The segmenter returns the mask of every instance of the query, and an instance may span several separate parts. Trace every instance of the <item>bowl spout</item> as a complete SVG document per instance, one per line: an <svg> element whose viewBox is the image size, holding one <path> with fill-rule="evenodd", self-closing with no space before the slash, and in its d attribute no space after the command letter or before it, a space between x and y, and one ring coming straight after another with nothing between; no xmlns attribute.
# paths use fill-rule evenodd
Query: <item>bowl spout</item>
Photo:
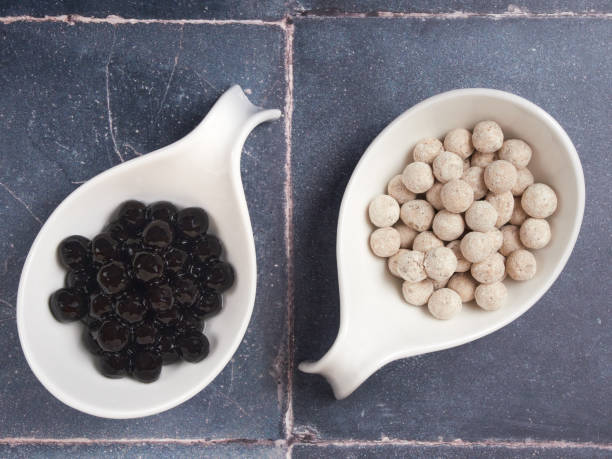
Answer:
<svg viewBox="0 0 612 459"><path fill-rule="evenodd" d="M347 397L375 372L386 364L398 358L410 355L391 335L386 336L391 339L379 338L385 336L384 330L376 330L376 324L363 325L353 322L350 327L341 327L339 334L329 351L317 362L307 361L301 362L298 367L302 372L319 374L326 378L332 387L333 392L336 399L342 399Z"/></svg>
<svg viewBox="0 0 612 459"><path fill-rule="evenodd" d="M204 161L208 170L223 172L229 167L231 171L239 174L240 156L244 143L250 132L259 124L266 121L277 119L282 115L279 109L266 109L256 106L249 101L240 86L234 85L221 96L206 116L192 132L171 147L178 147L180 143L181 149L193 157L193 163Z"/></svg>

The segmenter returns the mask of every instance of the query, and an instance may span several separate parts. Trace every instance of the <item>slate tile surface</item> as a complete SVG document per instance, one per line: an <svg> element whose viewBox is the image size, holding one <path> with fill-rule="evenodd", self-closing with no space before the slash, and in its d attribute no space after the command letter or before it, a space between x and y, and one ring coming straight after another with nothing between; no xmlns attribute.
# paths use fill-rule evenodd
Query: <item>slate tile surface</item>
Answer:
<svg viewBox="0 0 612 459"><path fill-rule="evenodd" d="M171 143L191 131L231 82L251 91L253 102L272 108L282 108L284 101L283 37L279 27L228 26L106 25L78 25L17 23L0 27L0 209L0 348L0 437L20 436L57 437L155 437L278 438L281 433L282 400L277 397L277 382L270 372L280 345L284 342L286 289L283 204L284 173L281 164L285 156L283 120L258 127L248 139L242 161L242 172L254 228L259 264L258 294L250 328L232 361L210 387L177 409L149 418L124 422L103 420L76 412L53 398L32 375L20 350L14 318L14 306L19 273L31 242L49 213L81 182L120 162Z"/></svg>
<svg viewBox="0 0 612 459"><path fill-rule="evenodd" d="M463 447L441 446L436 447L414 446L397 446L393 445L377 446L321 446L300 445L293 447L293 459L315 459L337 457L348 459L360 459L379 458L383 457L389 459L403 458L420 459L430 458L443 459L479 459L483 458L512 459L529 457L547 459L558 459L558 457L584 459L597 459L611 457L607 451L590 448L576 448L568 449L552 448L548 449L536 448L526 448L516 449L493 446L489 447Z"/></svg>
<svg viewBox="0 0 612 459"><path fill-rule="evenodd" d="M129 1L117 0L100 1L91 0L3 0L0 3L0 16L21 15L43 16L48 15L77 14L89 16L102 17L112 15L130 18L185 19L201 18L206 19L249 19L258 18L273 19L282 17L286 10L287 1L281 0L215 0L211 1L191 0L174 0L170 2L163 0L133 0Z"/></svg>
<svg viewBox="0 0 612 459"><path fill-rule="evenodd" d="M561 276L545 296L525 315L499 332L462 347L396 362L379 371L350 397L336 403L326 382L321 377L295 372L294 405L296 433L309 439L352 438L379 440L382 436L423 440L496 438L611 442L612 390L610 310L610 221L608 132L612 112L607 98L612 62L608 56L610 25L605 19L508 19L496 21L474 18L457 20L370 19L348 20L301 20L296 23L295 52L295 97L293 163L295 231L295 310L296 362L321 357L334 341L338 327L338 300L335 255L337 213L345 185L365 148L387 123L417 102L443 91L464 87L493 87L525 96L548 111L566 128L580 155L586 177L587 201L583 226L573 254Z"/></svg>
<svg viewBox="0 0 612 459"><path fill-rule="evenodd" d="M82 24L19 22L0 26L0 347L0 457L158 457L283 457L290 450L293 457L611 457L612 437L611 417L612 339L610 332L610 220L609 97L610 4L601 0L525 0L516 2L371 0L367 2L303 0L228 1L124 2L0 0L0 16L81 14L86 16L173 19L248 19L277 20L288 14L297 18L278 25ZM582 231L572 258L554 287L523 317L495 334L459 348L393 363L376 374L348 399L336 402L327 383L319 377L293 372L293 411L288 411L283 376L287 354L287 286L283 212L285 145L283 120L256 128L246 143L241 166L258 249L258 294L251 324L236 355L211 386L185 404L160 415L133 421L108 421L84 415L57 402L32 376L19 347L13 311L18 279L28 249L42 223L57 204L81 182L122 161L170 143L188 133L232 82L242 84L256 104L281 108L285 105L287 63L284 53L291 22L295 28L293 51L294 92L293 153L295 362L321 357L335 339L338 325L338 301L335 256L335 228L341 196L357 160L378 132L405 109L429 96L458 87L487 86L514 92L539 104L561 122L579 150L587 184L587 204ZM377 11L484 14L526 11L545 14L572 11L584 17L544 19L511 18L343 19L342 15ZM464 441L437 447L438 441ZM336 18L307 19L307 15Z"/></svg>

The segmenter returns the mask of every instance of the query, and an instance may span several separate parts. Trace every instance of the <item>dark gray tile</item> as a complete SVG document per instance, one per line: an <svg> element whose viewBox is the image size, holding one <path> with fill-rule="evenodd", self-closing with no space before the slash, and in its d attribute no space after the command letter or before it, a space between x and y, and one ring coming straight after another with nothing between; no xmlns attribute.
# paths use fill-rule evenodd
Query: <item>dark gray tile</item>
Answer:
<svg viewBox="0 0 612 459"><path fill-rule="evenodd" d="M257 299L251 323L244 340L230 364L205 391L172 411L142 420L118 422L99 419L76 412L57 401L34 379L20 350L14 318L14 307L18 278L25 256L43 220L77 184L119 162L108 122L112 112L114 140L119 153L125 160L165 145L183 136L199 122L222 92L235 82L248 89L254 102L272 108L284 105L283 35L280 28L271 26L215 25L184 26L138 25L134 26L38 24L20 23L0 26L0 132L1 143L0 166L0 344L0 437L12 436L71 437L158 437L277 438L281 435L281 404L270 368L284 340L286 283L283 240L284 132L282 120L258 127L247 141L242 162L242 171L257 244L259 272Z"/></svg>
<svg viewBox="0 0 612 459"><path fill-rule="evenodd" d="M205 19L248 19L259 18L274 19L282 17L286 10L286 0L259 0L255 2L247 0L215 0L211 1L189 0L176 0L169 2L162 0L141 0L129 1L115 0L102 2L93 0L3 0L0 4L0 16L25 15L39 16L52 15L77 14L86 16L105 17L109 15L114 15L129 18L186 19L200 18Z"/></svg>
<svg viewBox="0 0 612 459"><path fill-rule="evenodd" d="M417 12L434 13L450 13L454 12L479 13L527 12L540 13L576 12L584 13L599 12L607 12L611 10L610 3L605 0L552 0L548 1L532 0L519 0L511 2L507 0L371 0L366 2L353 0L302 0L297 2L296 13L310 15L340 15L344 13L364 13L375 16L380 12L413 13Z"/></svg>
<svg viewBox="0 0 612 459"><path fill-rule="evenodd" d="M608 126L612 113L607 97L612 63L607 50L612 23L605 20L556 19L552 20L490 20L477 18L448 20L363 19L351 20L298 20L295 41L295 97L293 163L295 234L295 308L296 362L320 357L332 344L338 328L338 300L335 255L336 220L343 191L353 169L366 147L387 123L415 103L443 91L463 87L491 87L513 92L532 100L551 113L565 127L580 153L587 182L587 205L582 230L574 252L562 275L547 294L524 316L499 332L459 348L396 362L382 369L346 400L335 401L326 382L321 377L295 372L294 404L296 432L307 437L379 439L383 436L412 439L445 439L522 438L606 442L612 441L612 405L604 402L612 399L612 337L606 325L612 318L610 307L610 223Z"/></svg>
<svg viewBox="0 0 612 459"><path fill-rule="evenodd" d="M427 458L472 459L487 458L514 459L531 457L556 459L561 457L566 458L594 459L610 457L610 450L587 448L530 448L526 447L512 448L493 446L467 446L457 447L448 445L444 446L415 446L393 445L359 446L346 445L332 446L298 445L293 447L292 456L295 459L307 458L312 459L342 457L346 459L393 458L402 458L423 459Z"/></svg>
<svg viewBox="0 0 612 459"><path fill-rule="evenodd" d="M0 456L14 458L29 458L59 459L68 457L75 458L141 457L159 457L176 459L207 458L230 458L245 459L255 457L269 459L279 459L285 457L286 451L282 446L241 443L242 444L205 445L195 442L191 444L178 444L174 443L162 444L157 443L117 444L92 444L85 442L73 444L27 444L11 446L0 445Z"/></svg>

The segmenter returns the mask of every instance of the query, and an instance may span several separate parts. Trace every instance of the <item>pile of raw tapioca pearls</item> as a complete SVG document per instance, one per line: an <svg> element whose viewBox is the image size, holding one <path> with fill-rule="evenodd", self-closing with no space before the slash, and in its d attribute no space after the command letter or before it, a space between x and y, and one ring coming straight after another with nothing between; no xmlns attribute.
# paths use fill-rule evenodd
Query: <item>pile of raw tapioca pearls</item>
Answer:
<svg viewBox="0 0 612 459"><path fill-rule="evenodd" d="M405 299L410 305L421 306L427 304L432 315L439 319L450 319L460 312L463 302L475 301L483 310L498 310L506 301L507 291L503 281L507 276L518 281L533 279L536 272L536 259L531 251L545 247L551 239L551 229L546 219L556 211L557 195L548 185L534 182L534 177L527 167L532 155L532 148L521 139L505 139L501 127L495 121L483 121L476 124L472 132L462 128L454 129L447 133L443 142L435 138L424 139L414 147L412 163L389 181L387 193L373 199L369 207L370 221L378 228L369 236L373 254L387 259L390 272L403 280L402 292Z"/></svg>

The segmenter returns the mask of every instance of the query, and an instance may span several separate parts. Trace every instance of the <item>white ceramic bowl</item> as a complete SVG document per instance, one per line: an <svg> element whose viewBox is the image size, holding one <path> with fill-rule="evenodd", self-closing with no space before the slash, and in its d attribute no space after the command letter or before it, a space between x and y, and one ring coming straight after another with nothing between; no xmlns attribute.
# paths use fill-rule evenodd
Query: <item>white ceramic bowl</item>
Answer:
<svg viewBox="0 0 612 459"><path fill-rule="evenodd" d="M358 163L346 188L340 211L337 236L337 254L340 297L341 322L338 337L329 352L318 362L301 363L300 367L303 371L322 374L329 380L337 398L346 397L377 369L393 360L448 348L471 341L494 331L511 322L530 308L550 287L561 272L571 253L578 235L583 215L585 194L583 171L574 146L562 127L545 111L521 97L502 91L487 89L463 89L446 92L430 98L416 105L398 117L377 136ZM534 252L538 265L537 276L526 282L504 281L509 290L507 304L498 311L487 312L471 304L464 306L460 314L451 320L441 321L434 318L424 308L408 306L402 298L400 281L389 274L385 262L372 254L367 241L373 228L367 217L367 207L373 197L386 191L387 181L402 171L411 158L411 151L418 141L427 137L443 138L449 130L459 127L472 128L480 120L495 120L501 125L506 138L521 138L533 147L533 157L528 167L534 173L535 181L549 184L558 194L558 209L548 220L552 229L552 240L546 248Z"/></svg>
<svg viewBox="0 0 612 459"><path fill-rule="evenodd" d="M111 418L132 418L154 414L173 407L195 395L214 379L232 357L244 335L252 312L256 287L256 263L254 242L240 175L240 154L246 137L258 123L279 118L279 110L264 110L251 104L238 86L234 86L223 95L196 129L182 139L169 146L114 167L93 178L70 194L49 217L32 245L22 271L17 300L17 323L22 349L31 368L42 384L61 401L74 408L93 415ZM53 318L48 307L49 296L63 285L65 274L57 259L57 247L61 240L74 233L91 238L100 231L115 208L127 199L138 199L148 203L166 199L181 207L200 206L207 210L211 220L210 231L220 237L225 247L224 258L232 264L236 273L236 283L223 296L224 306L222 312L206 322L205 333L210 342L210 354L201 362L194 364L183 362L164 366L159 381L146 385L130 378L114 379L105 378L94 368L93 360L81 343L82 326L78 323L60 323Z"/></svg>

